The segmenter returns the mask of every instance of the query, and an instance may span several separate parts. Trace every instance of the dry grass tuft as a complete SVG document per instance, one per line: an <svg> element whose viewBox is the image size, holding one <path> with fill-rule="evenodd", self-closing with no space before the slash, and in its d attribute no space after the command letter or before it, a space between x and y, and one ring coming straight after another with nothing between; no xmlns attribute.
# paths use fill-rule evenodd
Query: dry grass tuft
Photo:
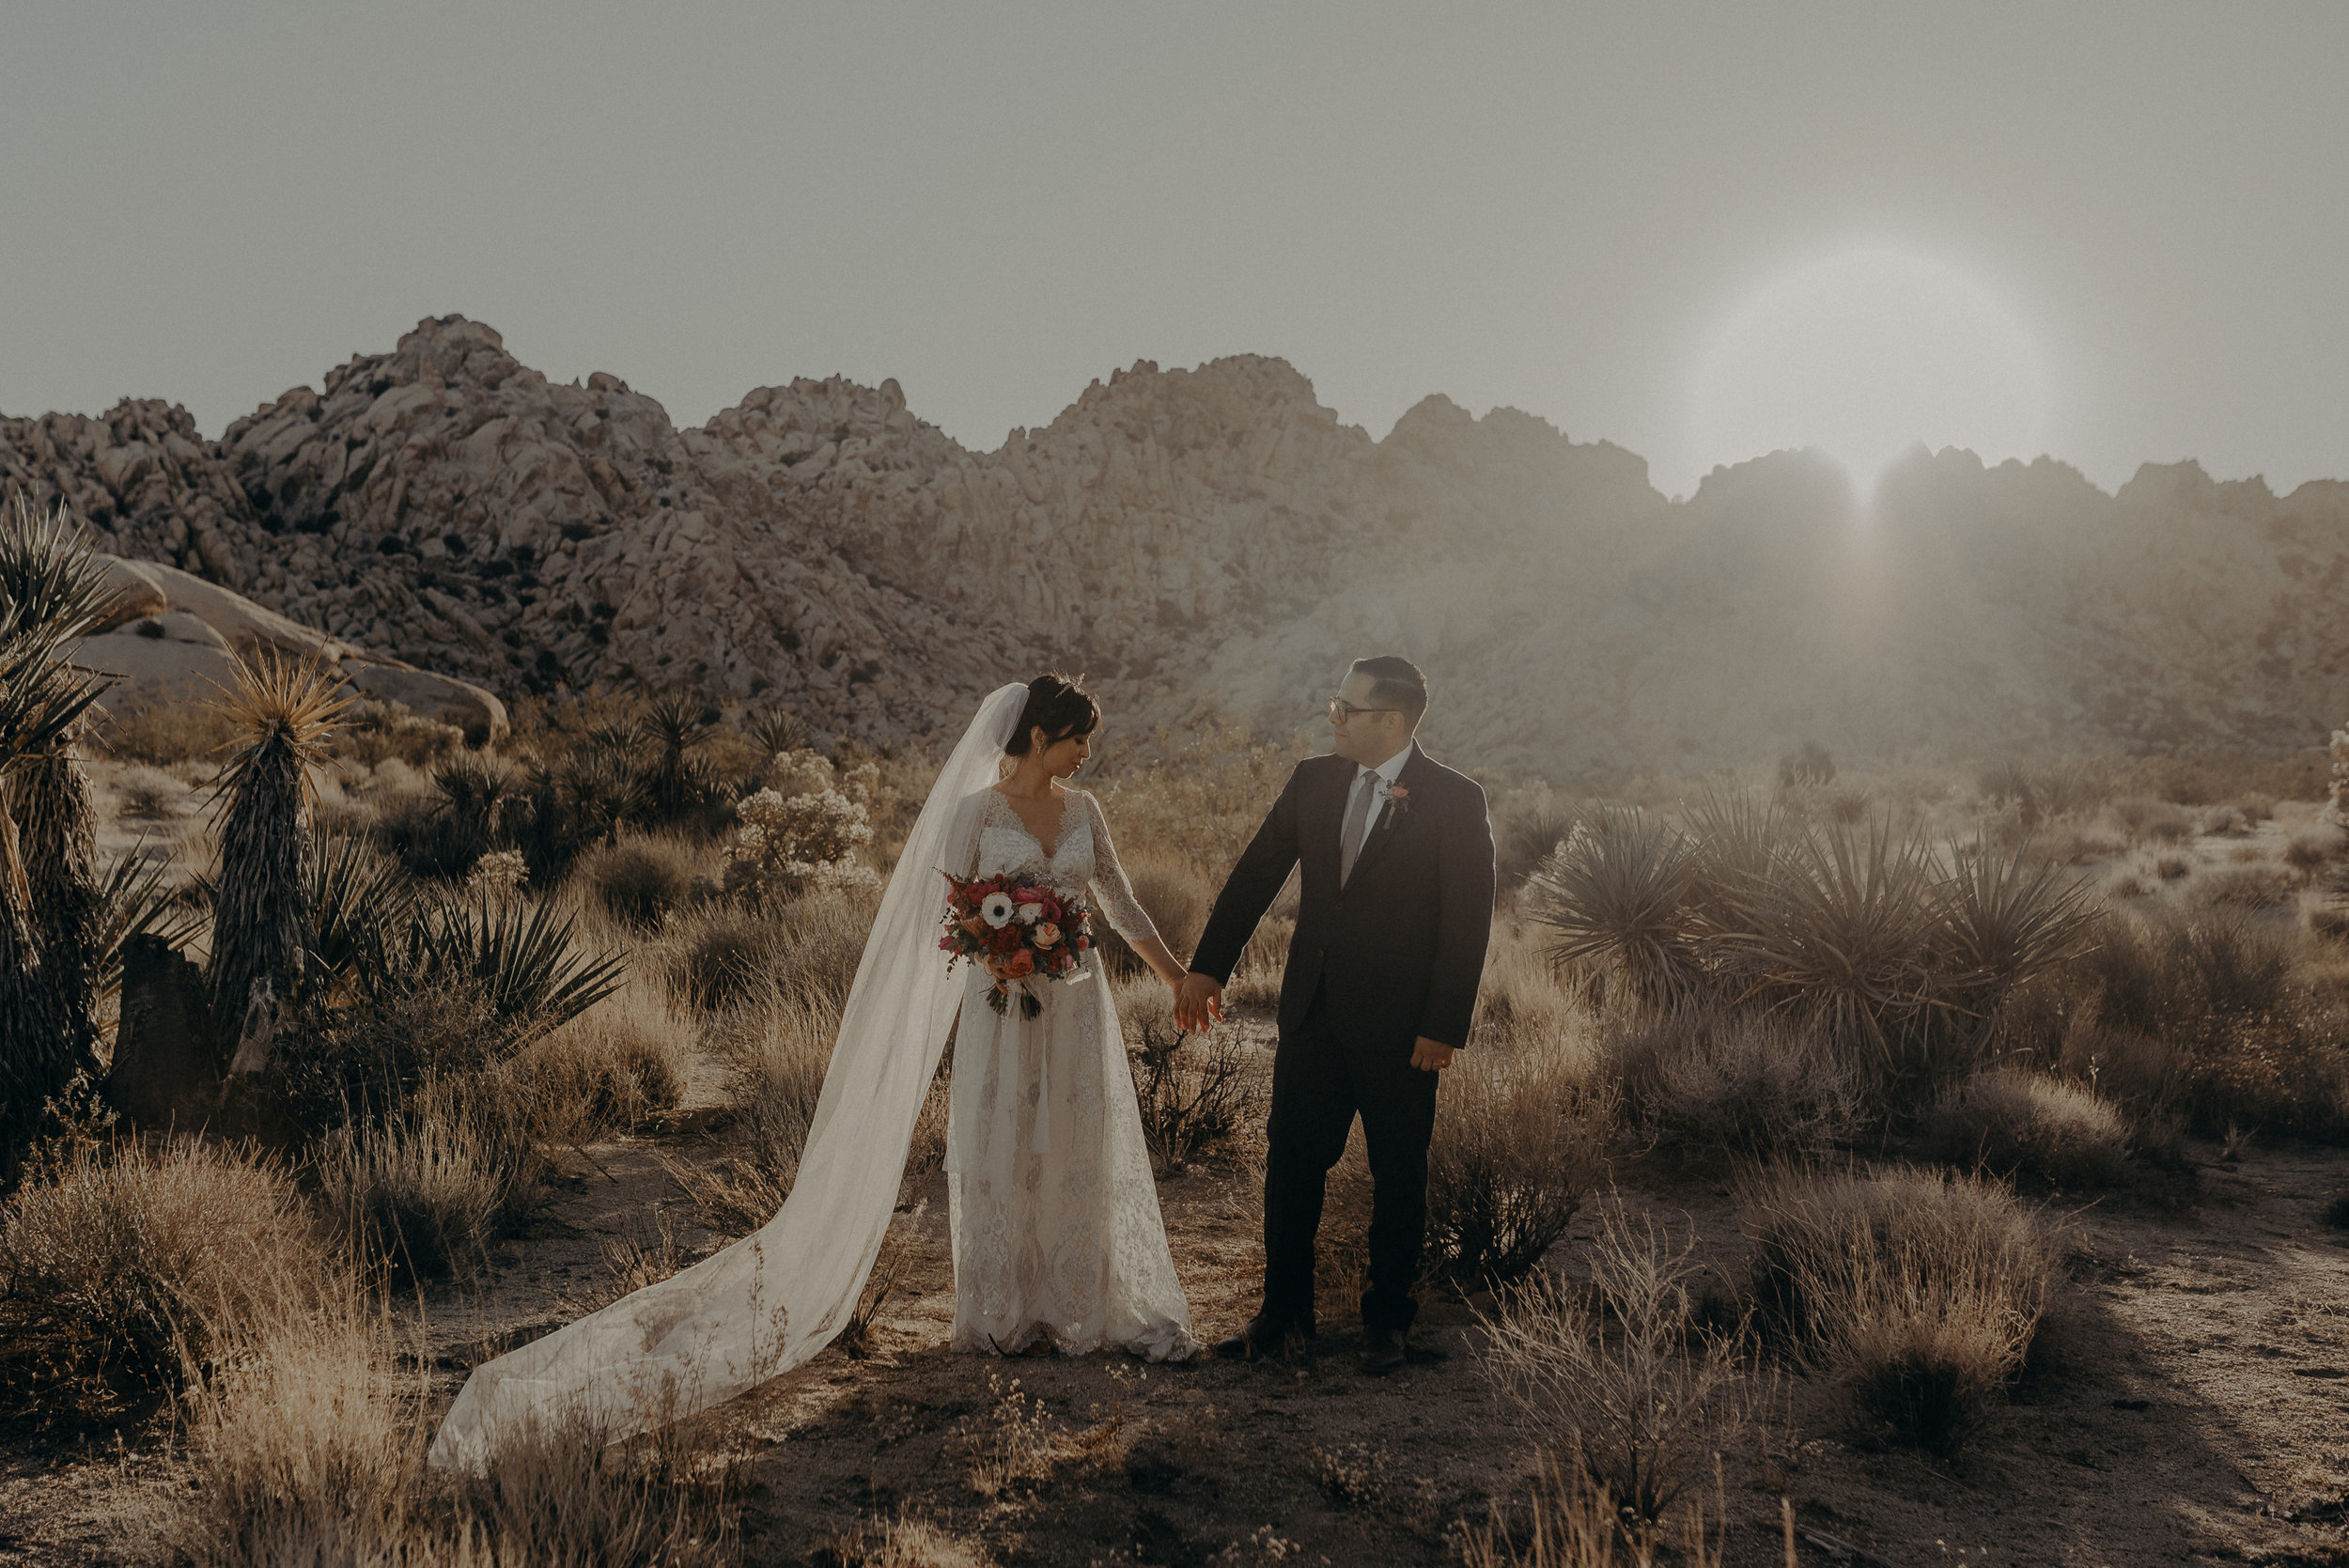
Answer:
<svg viewBox="0 0 2349 1568"><path fill-rule="evenodd" d="M2078 1083L2019 1071L2001 1070L1986 1073L1952 1090L1934 1107L1927 1120L1928 1139L1937 1157L1962 1167L1980 1166L2000 1174L2028 1173L2066 1188L2114 1186L2125 1180L2132 1128L2119 1109Z"/></svg>
<svg viewBox="0 0 2349 1568"><path fill-rule="evenodd" d="M2273 865L2236 865L2214 870L2198 880L2186 894L2188 903L2196 908L2217 911L2259 912L2273 908L2290 897L2290 880L2282 871Z"/></svg>
<svg viewBox="0 0 2349 1568"><path fill-rule="evenodd" d="M1187 1035L1174 1028L1164 986L1128 987L1117 1000L1144 1134L1158 1176L1162 1180L1180 1173L1193 1162L1227 1143L1254 1119L1261 1108L1246 1049L1229 1028L1204 1036Z"/></svg>
<svg viewBox="0 0 2349 1568"><path fill-rule="evenodd" d="M893 1520L877 1520L866 1526L834 1534L825 1542L815 1559L843 1568L992 1568L992 1560L980 1543L957 1535L943 1526L905 1514Z"/></svg>
<svg viewBox="0 0 2349 1568"><path fill-rule="evenodd" d="M609 1131L630 1129L681 1101L693 1053L694 1025L676 1011L659 986L639 979L515 1056L510 1074L530 1103L533 1129L541 1137L567 1143L583 1142Z"/></svg>
<svg viewBox="0 0 2349 1568"><path fill-rule="evenodd" d="M732 1015L714 1041L731 1067L731 1097L739 1115L732 1152L708 1169L664 1159L664 1166L683 1188L704 1225L723 1234L739 1234L765 1223L781 1205L794 1182L829 1063L835 1031L833 1016L795 998L770 991L762 1006Z"/></svg>
<svg viewBox="0 0 2349 1568"><path fill-rule="evenodd" d="M1486 1524L1458 1526L1454 1544L1463 1568L1656 1568L1667 1560L1687 1568L1721 1568L1725 1552L1726 1528L1718 1528L1709 1540L1703 1507L1689 1508L1673 1555L1663 1531L1643 1522L1627 1522L1611 1495L1575 1467L1561 1467L1550 1455L1542 1454L1520 1505L1509 1509L1495 1504ZM1785 1568L1797 1568L1791 1537L1784 1555ZM1717 1528L1726 1513L1725 1503L1717 1513Z"/></svg>
<svg viewBox="0 0 2349 1568"><path fill-rule="evenodd" d="M402 1107L379 1116L361 1118L335 1129L320 1141L316 1161L321 1202L340 1222L360 1256L381 1260L397 1278L436 1279L476 1271L486 1264L489 1245L529 1206L537 1157L521 1133L481 1096L478 1083L428 1084Z"/></svg>
<svg viewBox="0 0 2349 1568"><path fill-rule="evenodd" d="M626 835L614 844L592 848L582 858L574 874L600 909L639 931L658 930L672 912L686 905L697 876L703 875L702 856L693 846L676 835Z"/></svg>
<svg viewBox="0 0 2349 1568"><path fill-rule="evenodd" d="M1623 1085L1628 1113L1654 1136L1693 1148L1719 1148L1752 1153L1822 1150L1849 1142L1867 1119L1855 1072L1822 1032L1785 1019L1734 1015L1690 1006L1643 1019L1620 1021L1606 1032L1599 1047L1603 1076Z"/></svg>
<svg viewBox="0 0 2349 1568"><path fill-rule="evenodd" d="M237 1325L280 1288L305 1287L324 1264L307 1205L283 1172L267 1159L212 1143L179 1138L159 1148L137 1141L79 1148L45 1169L37 1169L0 1206L0 1320L10 1342L43 1352L53 1373L69 1380L125 1388L163 1386L218 1355Z"/></svg>
<svg viewBox="0 0 2349 1568"><path fill-rule="evenodd" d="M1569 1225L1589 1191L1604 1177L1618 1100L1612 1087L1595 1080L1588 1056L1570 1039L1523 1043L1516 1051L1474 1048L1456 1056L1440 1093L1427 1165L1428 1267L1461 1283L1504 1282L1525 1277ZM1367 1167L1349 1161L1339 1166L1340 1178L1367 1183Z"/></svg>
<svg viewBox="0 0 2349 1568"><path fill-rule="evenodd" d="M1590 1483L1643 1522L1657 1522L1697 1477L1698 1467L1749 1423L1758 1408L1747 1375L1744 1326L1720 1330L1704 1325L1703 1297L1690 1288L1702 1271L1693 1260L1694 1235L1677 1242L1651 1220L1635 1227L1616 1205L1602 1216L1588 1255L1592 1278L1587 1288L1544 1274L1501 1293L1487 1323L1492 1338L1484 1369L1532 1426L1545 1447L1573 1455Z"/></svg>
<svg viewBox="0 0 2349 1568"><path fill-rule="evenodd" d="M1782 1167L1748 1175L1737 1197L1752 1243L1752 1285L1759 1311L1805 1365L1839 1381L1860 1411L1904 1438L1940 1453L1953 1451L2018 1377L2057 1278L2054 1250L2034 1218L2004 1185L1902 1168L1825 1173Z"/></svg>

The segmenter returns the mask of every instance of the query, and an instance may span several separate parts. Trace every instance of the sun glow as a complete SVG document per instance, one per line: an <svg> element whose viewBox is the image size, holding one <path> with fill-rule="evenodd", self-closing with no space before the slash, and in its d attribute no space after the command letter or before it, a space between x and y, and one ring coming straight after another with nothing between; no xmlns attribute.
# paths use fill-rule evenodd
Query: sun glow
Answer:
<svg viewBox="0 0 2349 1568"><path fill-rule="evenodd" d="M1784 447L1825 449L1867 490L1893 458L1914 444L1966 447L1988 463L2044 451L2050 394L2044 355L2029 331L1992 293L1952 267L1896 250L1869 247L1843 251L1787 272L1750 295L1730 312L1698 369L1693 400L1695 446L1705 463L1736 463Z"/></svg>

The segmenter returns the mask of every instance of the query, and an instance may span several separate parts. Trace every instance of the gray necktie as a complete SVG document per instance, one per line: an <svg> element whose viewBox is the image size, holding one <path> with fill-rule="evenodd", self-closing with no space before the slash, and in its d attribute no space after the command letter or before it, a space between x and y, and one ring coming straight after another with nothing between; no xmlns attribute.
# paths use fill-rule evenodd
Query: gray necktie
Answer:
<svg viewBox="0 0 2349 1568"><path fill-rule="evenodd" d="M1341 846L1341 887L1349 880L1365 838L1377 790L1377 774L1365 769L1361 776L1343 828Z"/></svg>

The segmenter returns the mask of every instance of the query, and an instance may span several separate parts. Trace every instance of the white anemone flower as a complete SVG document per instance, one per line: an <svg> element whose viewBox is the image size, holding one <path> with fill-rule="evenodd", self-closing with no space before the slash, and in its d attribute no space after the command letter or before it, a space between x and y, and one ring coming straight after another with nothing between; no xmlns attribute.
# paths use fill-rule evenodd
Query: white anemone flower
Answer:
<svg viewBox="0 0 2349 1568"><path fill-rule="evenodd" d="M999 892L988 895L982 903L979 912L989 927L1001 929L1014 918L1015 908L1011 899L1006 893Z"/></svg>
<svg viewBox="0 0 2349 1568"><path fill-rule="evenodd" d="M1023 924L1034 925L1041 919L1043 912L1043 905L1036 903L1021 903L1016 908L1016 918Z"/></svg>

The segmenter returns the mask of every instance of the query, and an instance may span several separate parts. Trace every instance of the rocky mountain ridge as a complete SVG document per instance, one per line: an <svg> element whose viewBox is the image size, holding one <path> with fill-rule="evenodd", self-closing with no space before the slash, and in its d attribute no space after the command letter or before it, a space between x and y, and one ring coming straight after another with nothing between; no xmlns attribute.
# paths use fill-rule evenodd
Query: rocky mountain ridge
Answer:
<svg viewBox="0 0 2349 1568"><path fill-rule="evenodd" d="M1430 396L1380 441L1340 422L1287 364L1247 355L1169 372L1144 362L1092 385L1051 424L975 454L915 417L894 380L870 389L835 378L758 389L700 427L677 429L658 404L606 373L563 387L515 361L489 327L450 316L280 397L206 443L182 409L128 399L101 418L0 419L0 489L70 504L113 551L181 567L340 640L513 695L690 685L737 702L794 706L824 730L873 739L927 738L958 724L975 692L1050 664L1091 671L1125 726L1220 712L1281 731L1307 723L1348 655L1392 649L1420 660L1439 688L1430 744L1494 764L1553 771L1750 762L1808 737L1849 752L2318 745L2338 718L2331 673L2349 650L2349 485L2320 481L2278 498L2257 480L2220 485L2191 463L2148 468L2110 496L2056 461L1985 467L1965 452L1912 453L1864 506L1821 458L1787 452L1713 473L1685 504L1657 493L1639 458L1504 408L1479 417Z"/></svg>

